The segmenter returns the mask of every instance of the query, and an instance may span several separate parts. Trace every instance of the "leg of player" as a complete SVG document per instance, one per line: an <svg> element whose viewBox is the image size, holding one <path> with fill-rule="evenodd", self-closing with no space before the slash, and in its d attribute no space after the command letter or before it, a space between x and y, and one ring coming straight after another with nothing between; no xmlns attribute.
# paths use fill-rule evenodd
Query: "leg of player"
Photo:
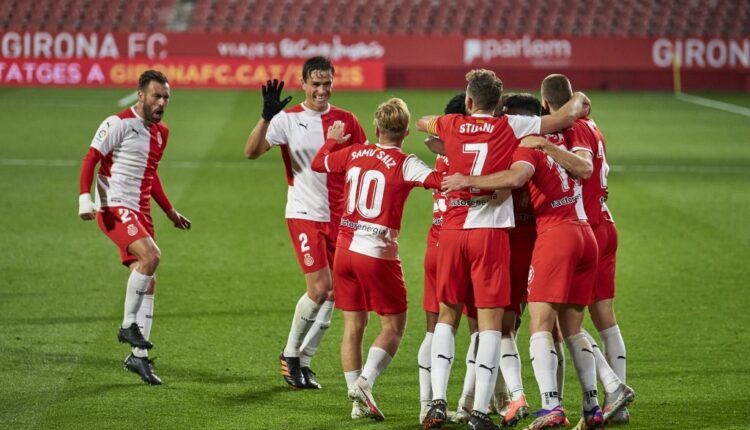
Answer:
<svg viewBox="0 0 750 430"><path fill-rule="evenodd" d="M123 323L117 338L122 342L128 342L132 348L132 353L126 357L123 368L139 375L144 382L150 385L159 385L163 382L154 372L153 363L148 357L147 350L154 346L148 339L150 335L153 307L153 296L155 288L155 278L154 274L160 258L160 252L153 240L149 237L140 239L129 245L128 251L137 257L137 261L130 265L131 273L126 292Z"/></svg>
<svg viewBox="0 0 750 430"><path fill-rule="evenodd" d="M300 358L300 348L306 336L316 321L319 311L332 289L331 270L326 267L315 272L305 274L307 290L298 301L296 307L286 345L280 356L282 375L287 383L292 387L297 389L308 388L319 388L308 384L302 373Z"/></svg>
<svg viewBox="0 0 750 430"><path fill-rule="evenodd" d="M558 361L557 370L557 377L558 397L561 405L564 405L564 386L566 362L564 343L564 339L557 320L556 319L552 334Z"/></svg>
<svg viewBox="0 0 750 430"><path fill-rule="evenodd" d="M583 419L587 428L597 428L603 425L604 419L597 397L598 393L597 389L596 366L593 348L587 337L581 331L584 306L580 305L566 304L560 306L559 317L559 324L569 351L580 383L583 391Z"/></svg>
<svg viewBox="0 0 750 430"><path fill-rule="evenodd" d="M605 398L604 413L606 421L618 424L629 423L629 412L627 407L620 407L619 403L623 402L623 397L632 394L633 390L626 385L626 348L619 327L617 323L613 306L613 299L605 299L596 302L589 307L591 317L601 337L607 362L604 362L604 356L597 357L597 372L606 375L607 368L611 370L623 385L612 390L612 384L604 384L606 393ZM599 367L604 367L600 372Z"/></svg>
<svg viewBox="0 0 750 430"><path fill-rule="evenodd" d="M326 300L321 306L314 322L308 331L300 347L300 360L301 372L307 388L316 389L322 388L315 378L315 374L310 367L310 363L320 344L326 331L330 326L333 314L334 302L333 291L330 292Z"/></svg>
<svg viewBox="0 0 750 430"><path fill-rule="evenodd" d="M433 335L435 327L438 317L437 313L425 311L426 323L426 331L425 336L420 346L418 353L419 385L420 383L420 424L423 421L429 408L429 404L432 399L431 372L431 351Z"/></svg>
<svg viewBox="0 0 750 430"><path fill-rule="evenodd" d="M433 399L430 403L430 407L422 423L423 428L440 428L447 418L447 385L455 353L455 329L458 324L463 308L463 303L452 304L440 303L440 310L432 341L431 358L431 376Z"/></svg>
<svg viewBox="0 0 750 430"><path fill-rule="evenodd" d="M372 389L379 375L386 370L397 352L403 336L406 324L406 312L393 315L380 315L381 330L369 350L367 359L363 368L361 375L355 383L355 393L350 392L350 398L362 402L367 405L373 419L380 421L384 419L384 415L377 406L372 393Z"/></svg>
<svg viewBox="0 0 750 430"><path fill-rule="evenodd" d="M367 311L343 311L344 331L342 339L340 352L341 356L341 363L349 393L356 391L356 384L362 372L362 348L363 336L369 319ZM351 417L353 419L367 418L371 416L368 407L353 399L353 406Z"/></svg>
<svg viewBox="0 0 750 430"><path fill-rule="evenodd" d="M466 316L469 322L470 342L467 352L465 361L466 365L466 371L462 390L457 407L456 412L451 419L452 422L461 423L468 422L474 401L475 388L476 384L476 354L478 335L478 323L476 319Z"/></svg>
<svg viewBox="0 0 750 430"><path fill-rule="evenodd" d="M624 382L626 381L626 351L624 341L617 323L613 306L613 299L604 299L596 302L588 307L593 322L600 334L604 347L604 351L608 362L618 377Z"/></svg>
<svg viewBox="0 0 750 430"><path fill-rule="evenodd" d="M479 328L478 345L476 355L476 382L474 403L468 428L495 428L489 416L489 407L499 370L498 366L500 354L501 334L502 321L504 309L499 307L497 308L478 308L478 322Z"/></svg>
<svg viewBox="0 0 750 430"><path fill-rule="evenodd" d="M502 336L500 350L501 354L499 363L500 369L498 376L498 380L502 378L505 382L506 390L510 397L507 402L498 412L502 417L502 422L504 426L514 426L522 419L528 416L530 412L525 396L522 380L520 355L516 344L515 327L517 316L516 311L506 311L503 316L502 329Z"/></svg>
<svg viewBox="0 0 750 430"><path fill-rule="evenodd" d="M131 273L127 285L124 306L124 315L122 325L118 335L119 342L128 343L133 347L149 349L154 345L145 339L137 323L137 314L143 301L143 297L151 284L156 269L159 263L160 252L152 238L146 237L137 240L128 246L128 252L136 256L137 261L131 265Z"/></svg>
<svg viewBox="0 0 750 430"><path fill-rule="evenodd" d="M539 429L567 425L567 421L564 410L559 401L556 373L557 369L557 354L555 350L552 332L557 315L558 305L553 303L535 302L529 302L528 307L530 318L530 355L535 377L541 394L541 410L535 413L536 418L527 429Z"/></svg>

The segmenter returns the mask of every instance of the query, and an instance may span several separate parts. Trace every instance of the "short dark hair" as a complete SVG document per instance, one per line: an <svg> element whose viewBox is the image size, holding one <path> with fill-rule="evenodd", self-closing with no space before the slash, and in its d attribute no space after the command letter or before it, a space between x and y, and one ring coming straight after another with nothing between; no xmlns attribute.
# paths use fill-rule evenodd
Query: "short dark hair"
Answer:
<svg viewBox="0 0 750 430"><path fill-rule="evenodd" d="M541 116L543 108L539 99L532 95L527 93L522 93L518 94L513 94L503 97L503 112L509 115Z"/></svg>
<svg viewBox="0 0 750 430"><path fill-rule="evenodd" d="M154 70L147 70L143 72L139 78L138 88L142 91L146 89L151 81L155 81L163 85L168 83L167 77L161 72Z"/></svg>
<svg viewBox="0 0 750 430"><path fill-rule="evenodd" d="M482 109L494 109L500 102L502 94L502 82L493 71L484 69L476 69L466 73L466 79L468 83L467 92L474 102L477 108Z"/></svg>
<svg viewBox="0 0 750 430"><path fill-rule="evenodd" d="M466 115L466 108L465 99L466 95L464 91L455 95L448 103L445 107L444 112L446 114L459 114Z"/></svg>
<svg viewBox="0 0 750 430"><path fill-rule="evenodd" d="M563 106L572 96L572 87L568 78L561 74L553 74L546 77L543 81L541 91L542 98L548 102L551 108L557 109Z"/></svg>
<svg viewBox="0 0 750 430"><path fill-rule="evenodd" d="M305 61L302 71L302 77L303 81L307 81L313 71L330 71L332 75L336 72L332 63L328 58L321 56L316 56L312 57Z"/></svg>

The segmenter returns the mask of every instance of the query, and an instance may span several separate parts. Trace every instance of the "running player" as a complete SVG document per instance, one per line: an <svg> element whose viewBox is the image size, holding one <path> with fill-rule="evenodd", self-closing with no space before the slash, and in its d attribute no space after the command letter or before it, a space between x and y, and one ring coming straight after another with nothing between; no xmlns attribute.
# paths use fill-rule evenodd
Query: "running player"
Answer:
<svg viewBox="0 0 750 430"><path fill-rule="evenodd" d="M408 132L410 115L407 106L401 99L393 98L380 105L375 114L376 133L378 140L377 145L359 144L342 148L337 146L348 141L352 135L344 135L344 124L337 121L329 130L326 144L312 161L314 171L333 173L345 173L347 179L345 187L346 205L342 219L334 265L334 284L337 308L344 311L344 332L341 348L341 360L349 391L349 398L369 410L371 418L379 421L385 418L373 399L372 390L378 376L387 368L398 349L405 329L407 304L406 291L398 250L398 239L404 206L411 189L420 186L438 189L441 177L415 156L406 154L400 149ZM365 364L362 368L362 346L364 333L370 311L378 313L381 330L371 346Z"/></svg>
<svg viewBox="0 0 750 430"><path fill-rule="evenodd" d="M247 158L256 159L276 145L280 148L284 162L288 189L286 212L287 225L292 243L306 282L306 291L297 302L287 342L279 357L282 374L286 383L295 388L321 389L310 366L310 362L331 322L334 302L331 270L343 200L342 195L344 179L341 174L316 173L309 167L313 156L325 143L325 131L336 121L343 122L347 133L351 134L350 144L361 144L367 141L364 131L354 114L329 104L334 78L334 66L325 57L312 57L305 62L302 71L302 86L306 97L302 103L284 111L291 98L280 99L284 83L273 80L263 87L263 114L246 141L245 154Z"/></svg>
<svg viewBox="0 0 750 430"><path fill-rule="evenodd" d="M123 362L126 369L139 375L149 385L160 385L163 381L154 373L153 363L148 357L148 350L154 346L149 340L152 325L155 285L155 272L160 260L160 251L155 242L153 225L150 213L150 201L152 196L177 229L188 230L192 224L174 208L167 197L157 172L157 168L167 144L169 129L161 122L169 102L170 90L166 76L156 70L147 70L140 76L138 86L138 100L136 105L104 120L97 131L82 164L80 178L79 215L82 220L97 219L99 227L119 248L121 261L130 271L126 290L123 321L118 334L118 341L131 344L132 352ZM96 164L100 165L96 182L96 203L92 202L90 193Z"/></svg>

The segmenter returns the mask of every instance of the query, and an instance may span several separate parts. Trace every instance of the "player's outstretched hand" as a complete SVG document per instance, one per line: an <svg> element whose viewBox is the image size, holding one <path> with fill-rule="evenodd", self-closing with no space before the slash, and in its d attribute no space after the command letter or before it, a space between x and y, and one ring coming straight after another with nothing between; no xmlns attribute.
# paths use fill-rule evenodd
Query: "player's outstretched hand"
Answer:
<svg viewBox="0 0 750 430"><path fill-rule="evenodd" d="M591 100L582 92L575 92L572 97L581 103L581 117L590 115L592 107L591 104Z"/></svg>
<svg viewBox="0 0 750 430"><path fill-rule="evenodd" d="M80 195L79 196L79 217L83 220L93 220L96 216L96 212L94 204L89 193L85 193Z"/></svg>
<svg viewBox="0 0 750 430"><path fill-rule="evenodd" d="M533 149L544 149L544 146L549 142L544 138L540 136L527 136L522 139L520 146L521 147Z"/></svg>
<svg viewBox="0 0 750 430"><path fill-rule="evenodd" d="M344 123L341 121L336 121L328 128L327 135L327 139L331 139L335 140L338 144L342 144L346 142L351 138L351 134L344 135Z"/></svg>
<svg viewBox="0 0 750 430"><path fill-rule="evenodd" d="M289 96L282 100L280 98L282 90L284 86L284 81L280 81L277 79L272 80L274 81L268 80L266 85L262 86L263 104L263 109L262 116L264 120L269 121L277 114L282 111L287 104L293 99Z"/></svg>
<svg viewBox="0 0 750 430"><path fill-rule="evenodd" d="M191 228L191 224L190 220L185 217L178 212L173 208L167 213L167 216L173 223L176 228L184 230L188 230Z"/></svg>
<svg viewBox="0 0 750 430"><path fill-rule="evenodd" d="M441 187L443 192L447 192L458 191L469 187L469 178L466 176L459 173L452 174L454 175L444 177L442 181Z"/></svg>

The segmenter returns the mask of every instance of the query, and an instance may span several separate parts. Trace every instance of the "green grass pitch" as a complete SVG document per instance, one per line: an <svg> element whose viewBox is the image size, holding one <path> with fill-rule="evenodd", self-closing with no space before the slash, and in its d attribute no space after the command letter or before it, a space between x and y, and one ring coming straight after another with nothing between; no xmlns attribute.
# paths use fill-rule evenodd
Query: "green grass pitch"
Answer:
<svg viewBox="0 0 750 430"><path fill-rule="evenodd" d="M415 189L405 211L400 247L411 307L402 348L374 392L386 417L385 423L352 422L338 357L341 322L339 312L313 363L324 390L292 392L279 377L277 357L286 337L294 305L303 290L303 280L290 246L283 216L286 186L278 150L252 162L241 157L246 136L260 115L260 92L175 90L165 119L172 132L160 172L172 202L194 222L191 232L178 231L155 209L157 241L163 251L152 336L158 372L166 385L151 388L121 367L128 350L114 337L121 317L126 271L119 265L116 249L92 222L82 223L76 214L79 164L100 121L119 110L115 103L129 90L1 89L0 94L0 326L0 428L68 428L72 429L165 428L321 429L350 428L416 429L418 413L417 350L423 337L424 317L421 308L422 260L432 204L428 191ZM595 118L607 137L610 173L610 204L620 232L617 310L628 351L628 383L638 391L629 429L747 428L750 381L750 293L750 121L747 117L684 103L665 93L591 93ZM406 99L414 117L440 112L452 92L391 90L380 93L335 93L332 102L355 112L373 140L372 114L378 103L393 95ZM528 331L523 325L520 336L525 386L533 409L540 405L528 357ZM580 389L569 363L564 398L572 421L580 415ZM461 359L456 361L449 391L449 406L455 407L465 369ZM420 133L414 131L404 147L431 163L433 159L422 146ZM749 108L750 94L702 94ZM457 340L457 357L464 356L469 337L462 325ZM379 324L373 319L366 341L370 341Z"/></svg>

